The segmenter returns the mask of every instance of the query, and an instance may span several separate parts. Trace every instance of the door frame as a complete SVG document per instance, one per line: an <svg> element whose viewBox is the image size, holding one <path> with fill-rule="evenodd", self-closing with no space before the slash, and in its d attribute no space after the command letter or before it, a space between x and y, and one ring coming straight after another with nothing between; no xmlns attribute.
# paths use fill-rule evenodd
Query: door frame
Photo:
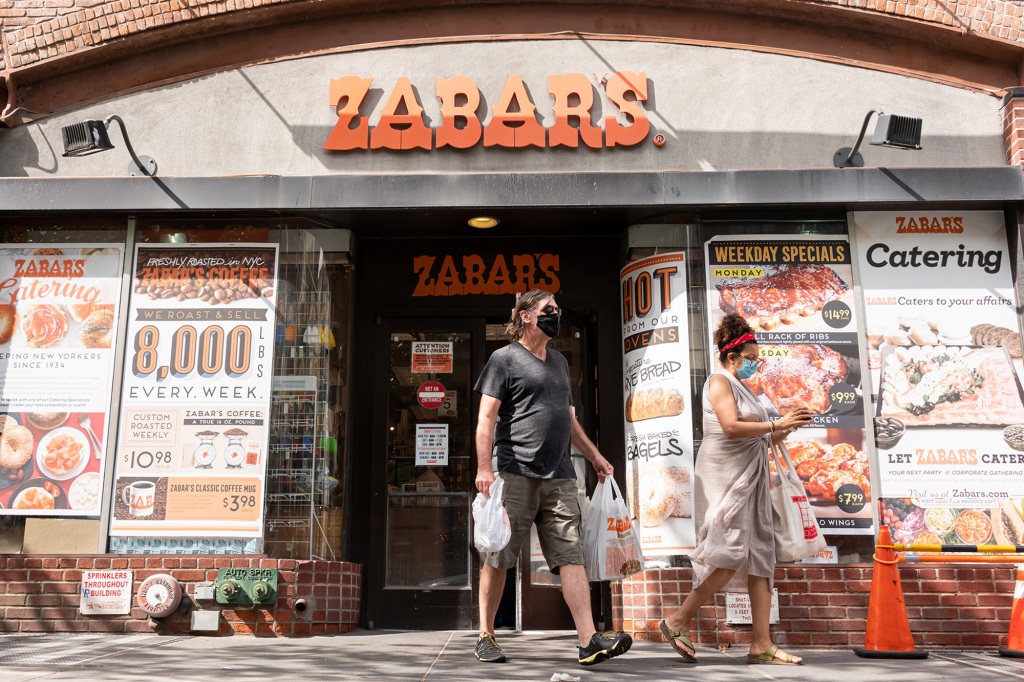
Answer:
<svg viewBox="0 0 1024 682"><path fill-rule="evenodd" d="M474 380L483 368L486 321L484 317L434 314L420 317L396 314L380 316L375 327L371 396L370 502L373 531L370 535L370 547L367 577L367 620L374 623L374 628L397 629L469 629L477 626L478 562L473 556L474 550L470 547L469 586L465 588L425 589L385 588L386 570L388 497L386 493L388 385L391 362L390 346L391 334L398 331L449 332L471 333L470 377ZM475 391L470 391L471 433L475 433L479 399ZM476 459L470 457L470 477L476 476Z"/></svg>

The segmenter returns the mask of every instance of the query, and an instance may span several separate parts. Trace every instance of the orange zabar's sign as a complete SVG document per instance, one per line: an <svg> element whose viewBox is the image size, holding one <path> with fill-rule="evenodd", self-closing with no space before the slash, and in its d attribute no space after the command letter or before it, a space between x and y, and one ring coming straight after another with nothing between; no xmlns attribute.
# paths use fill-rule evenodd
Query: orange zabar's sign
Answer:
<svg viewBox="0 0 1024 682"><path fill-rule="evenodd" d="M544 289L553 294L558 293L560 286L558 275L560 257L554 254L518 254L510 256L498 255L488 262L481 255L472 254L462 256L459 264L451 254L440 258L428 255L415 256L413 260L414 271L418 276L418 282L412 294L414 297L468 295L496 295L522 293L538 288Z"/></svg>
<svg viewBox="0 0 1024 682"><path fill-rule="evenodd" d="M484 147L578 147L581 139L586 147L595 148L637 145L645 139L650 129L650 121L641 103L648 100L646 72L620 71L602 79L606 94L618 112L604 117L602 126L592 124L590 111L595 101L594 83L583 73L548 75L548 90L553 100L554 125L546 129L537 119L535 105L519 74L510 75L491 112L491 120L484 126L476 114L481 102L481 93L472 79L462 75L436 79L435 96L440 102L442 120L435 130L424 117L424 110L408 77L399 77L381 111L378 124L370 129L368 117L359 114L374 79L349 76L330 80L330 104L337 110L338 120L322 147L327 150L385 149L400 150L443 148L467 149L478 144L482 138ZM619 122L618 113L624 114L628 123Z"/></svg>

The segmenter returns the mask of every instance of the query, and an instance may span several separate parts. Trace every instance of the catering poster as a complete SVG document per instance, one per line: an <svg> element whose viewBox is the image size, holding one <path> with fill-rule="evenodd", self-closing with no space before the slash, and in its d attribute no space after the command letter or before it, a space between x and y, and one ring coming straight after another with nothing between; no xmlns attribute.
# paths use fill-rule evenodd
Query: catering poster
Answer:
<svg viewBox="0 0 1024 682"><path fill-rule="evenodd" d="M115 482L112 498L111 534L116 536L259 537L262 526L275 319L277 246L251 245L191 244L178 246L142 245L136 248L133 290L130 304Z"/></svg>
<svg viewBox="0 0 1024 682"><path fill-rule="evenodd" d="M859 351L858 323L853 293L853 269L850 245L844 237L797 235L756 237L718 237L706 243L710 367L720 367L712 333L726 314L740 313L755 331L763 364L745 384L757 395L771 418L776 420L799 405L816 412L813 423L795 432L785 441L823 533L834 535L872 534L870 469L864 441L864 406Z"/></svg>
<svg viewBox="0 0 1024 682"><path fill-rule="evenodd" d="M899 542L1021 543L1024 539L1021 501L1024 496L1024 396L1020 384L1021 343L1004 218L1001 211L947 211L943 212L860 212L852 214L860 280L863 288L866 334L872 372L875 435L883 495L882 520L889 524Z"/></svg>
<svg viewBox="0 0 1024 682"><path fill-rule="evenodd" d="M624 379L623 394L627 468L627 491L632 519L639 519L643 552L646 557L684 554L696 545L693 517L693 456L688 317L685 253L671 253L635 261L620 272Z"/></svg>
<svg viewBox="0 0 1024 682"><path fill-rule="evenodd" d="M0 460L0 514L44 516L99 516L116 337L123 252L120 245L102 244L0 245Z"/></svg>

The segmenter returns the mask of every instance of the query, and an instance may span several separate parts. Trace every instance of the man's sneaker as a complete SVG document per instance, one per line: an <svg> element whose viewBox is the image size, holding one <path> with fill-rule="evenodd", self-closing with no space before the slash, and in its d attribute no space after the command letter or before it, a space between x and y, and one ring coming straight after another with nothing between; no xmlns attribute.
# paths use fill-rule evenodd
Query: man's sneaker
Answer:
<svg viewBox="0 0 1024 682"><path fill-rule="evenodd" d="M632 639L629 634L608 632L609 633L594 633L587 647L578 647L579 653L579 663L585 666L594 665L608 659L626 653L632 645Z"/></svg>
<svg viewBox="0 0 1024 682"><path fill-rule="evenodd" d="M475 648L475 655L477 659L483 662L494 663L501 663L506 662L507 658L501 651L500 647L496 642L494 636L485 634L480 636Z"/></svg>

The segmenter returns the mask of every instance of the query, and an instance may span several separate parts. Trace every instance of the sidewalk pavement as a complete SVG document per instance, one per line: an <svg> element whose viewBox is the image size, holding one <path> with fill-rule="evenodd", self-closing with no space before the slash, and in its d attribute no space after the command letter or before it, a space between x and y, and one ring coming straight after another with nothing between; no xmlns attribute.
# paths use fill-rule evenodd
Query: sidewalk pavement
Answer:
<svg viewBox="0 0 1024 682"><path fill-rule="evenodd" d="M527 680L543 682L562 672L585 681L719 680L725 682L757 681L866 682L894 680L905 682L1024 680L1024 661L1002 658L990 651L933 650L927 660L873 660L858 658L850 650L790 649L805 658L805 666L747 665L744 646L725 651L698 647L699 665L687 664L666 645L640 641L625 655L588 668L577 665L574 632L498 633L498 640L510 661L504 664L483 664L472 655L477 633L465 631L358 631L345 635L302 638L208 637L163 637L152 635L17 634L0 636L0 682L36 680L74 680L78 682L134 680L224 680L228 682L255 680L408 680L447 682L495 680Z"/></svg>

